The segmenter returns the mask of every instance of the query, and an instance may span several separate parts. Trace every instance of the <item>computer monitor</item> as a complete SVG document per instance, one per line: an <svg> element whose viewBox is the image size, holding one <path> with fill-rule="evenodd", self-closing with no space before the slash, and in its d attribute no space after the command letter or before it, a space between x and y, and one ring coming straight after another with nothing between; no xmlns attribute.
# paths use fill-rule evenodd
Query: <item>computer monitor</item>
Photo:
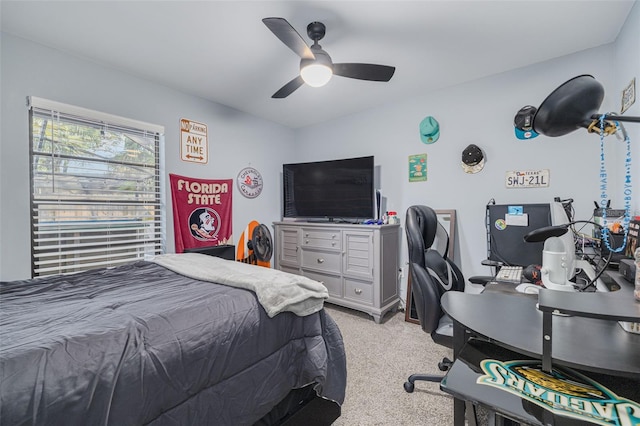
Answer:
<svg viewBox="0 0 640 426"><path fill-rule="evenodd" d="M505 265L521 266L525 267L532 264L541 265L544 242L529 243L524 241L524 236L534 230L553 225L550 203L530 204L515 204L487 205L488 260L500 262Z"/></svg>

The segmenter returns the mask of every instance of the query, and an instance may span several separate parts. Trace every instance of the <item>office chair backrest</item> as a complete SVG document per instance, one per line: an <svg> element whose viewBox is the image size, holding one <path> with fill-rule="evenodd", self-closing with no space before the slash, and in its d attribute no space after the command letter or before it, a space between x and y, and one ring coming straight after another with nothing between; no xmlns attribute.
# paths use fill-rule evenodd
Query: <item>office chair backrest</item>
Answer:
<svg viewBox="0 0 640 426"><path fill-rule="evenodd" d="M440 305L440 300L445 291L464 291L464 278L458 267L447 257L448 243L448 235L445 229L439 222L434 210L426 206L417 205L407 208L405 227L408 245L409 261L413 298L420 323L424 331L433 335L439 324L440 319L444 314Z"/></svg>

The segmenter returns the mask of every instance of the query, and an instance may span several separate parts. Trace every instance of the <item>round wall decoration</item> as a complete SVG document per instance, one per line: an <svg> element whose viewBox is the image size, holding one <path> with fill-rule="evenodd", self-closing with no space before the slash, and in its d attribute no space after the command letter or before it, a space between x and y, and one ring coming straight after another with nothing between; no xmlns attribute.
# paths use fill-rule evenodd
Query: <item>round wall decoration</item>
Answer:
<svg viewBox="0 0 640 426"><path fill-rule="evenodd" d="M251 167L246 167L239 172L237 179L237 185L239 190L245 197L250 198L255 198L261 194L263 187L263 180L261 174L255 169Z"/></svg>

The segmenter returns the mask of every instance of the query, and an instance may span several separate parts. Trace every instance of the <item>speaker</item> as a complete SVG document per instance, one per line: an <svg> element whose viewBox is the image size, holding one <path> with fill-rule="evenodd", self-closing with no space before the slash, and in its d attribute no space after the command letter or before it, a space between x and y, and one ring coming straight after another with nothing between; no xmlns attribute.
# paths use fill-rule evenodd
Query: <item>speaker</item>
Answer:
<svg viewBox="0 0 640 426"><path fill-rule="evenodd" d="M633 259L625 259L620 259L619 268L619 272L628 282L634 283L636 275L636 267L635 263Z"/></svg>

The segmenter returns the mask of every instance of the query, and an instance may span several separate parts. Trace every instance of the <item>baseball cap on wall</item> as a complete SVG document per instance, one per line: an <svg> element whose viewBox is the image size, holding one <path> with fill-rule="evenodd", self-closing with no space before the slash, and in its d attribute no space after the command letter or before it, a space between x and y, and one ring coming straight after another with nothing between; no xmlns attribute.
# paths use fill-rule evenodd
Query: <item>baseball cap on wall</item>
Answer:
<svg viewBox="0 0 640 426"><path fill-rule="evenodd" d="M483 169L485 162L484 155L482 151L478 146L474 144L469 144L464 150L462 154L462 161L461 165L464 171L469 174L473 174L477 173Z"/></svg>
<svg viewBox="0 0 640 426"><path fill-rule="evenodd" d="M439 123L435 118L431 116L426 116L421 122L419 126L420 130L420 135L422 142L427 144L431 144L437 141L440 135Z"/></svg>
<svg viewBox="0 0 640 426"><path fill-rule="evenodd" d="M535 115L537 111L536 107L528 105L521 108L516 114L514 118L514 128L516 137L521 140L531 139L536 137L539 135L533 129L533 120Z"/></svg>

